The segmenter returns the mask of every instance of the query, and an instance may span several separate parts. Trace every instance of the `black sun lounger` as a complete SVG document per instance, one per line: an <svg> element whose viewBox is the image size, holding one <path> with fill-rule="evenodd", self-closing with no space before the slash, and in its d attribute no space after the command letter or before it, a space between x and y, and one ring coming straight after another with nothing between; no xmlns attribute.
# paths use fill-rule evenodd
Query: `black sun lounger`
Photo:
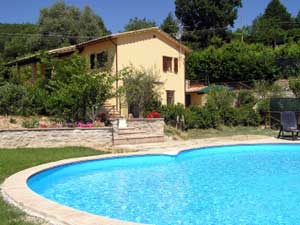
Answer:
<svg viewBox="0 0 300 225"><path fill-rule="evenodd" d="M278 136L278 138L284 137L284 132L290 132L292 135L293 140L297 138L299 134L299 131L296 116L295 112L285 111L287 112L281 112L280 124L281 126Z"/></svg>

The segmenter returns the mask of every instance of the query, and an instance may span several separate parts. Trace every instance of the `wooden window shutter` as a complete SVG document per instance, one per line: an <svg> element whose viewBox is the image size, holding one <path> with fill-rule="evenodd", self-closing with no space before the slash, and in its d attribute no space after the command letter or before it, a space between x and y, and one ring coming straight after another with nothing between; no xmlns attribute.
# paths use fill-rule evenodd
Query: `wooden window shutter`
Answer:
<svg viewBox="0 0 300 225"><path fill-rule="evenodd" d="M167 57L163 56L163 72L167 72L168 71L167 62Z"/></svg>
<svg viewBox="0 0 300 225"><path fill-rule="evenodd" d="M178 58L174 58L174 73L176 73L177 75L178 71Z"/></svg>

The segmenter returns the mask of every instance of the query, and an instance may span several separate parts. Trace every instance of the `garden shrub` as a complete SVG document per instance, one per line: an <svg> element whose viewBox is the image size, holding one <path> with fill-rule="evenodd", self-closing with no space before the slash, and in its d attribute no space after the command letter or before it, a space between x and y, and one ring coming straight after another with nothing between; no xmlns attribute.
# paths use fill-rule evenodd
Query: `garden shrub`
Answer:
<svg viewBox="0 0 300 225"><path fill-rule="evenodd" d="M257 126L260 124L261 120L260 114L254 110L254 106L256 103L256 99L252 93L248 91L240 91L238 98L239 104L234 105L235 98L235 94L231 91L224 88L213 89L208 93L207 104L204 106L192 106L188 108L184 108L183 105L177 104L179 105L162 106L160 109L161 117L165 118L165 122L170 125L177 126L179 122L184 122L185 128L188 129L200 129L217 128L223 125L228 126ZM234 106L239 105L239 108ZM177 121L178 118L181 121Z"/></svg>
<svg viewBox="0 0 300 225"><path fill-rule="evenodd" d="M228 107L228 108L220 110L222 111L218 111L221 122L222 125L231 126L235 126L239 125L239 113L237 109L232 107Z"/></svg>
<svg viewBox="0 0 300 225"><path fill-rule="evenodd" d="M251 106L253 107L256 104L257 100L253 93L253 91L247 90L242 90L238 93L237 97L236 104L237 107L246 106L244 105Z"/></svg>
<svg viewBox="0 0 300 225"><path fill-rule="evenodd" d="M30 99L30 106L28 106L31 110L32 114L37 115L47 115L47 104L48 94L46 90L42 88L41 89L38 85L34 85L34 86L27 87L28 94Z"/></svg>
<svg viewBox="0 0 300 225"><path fill-rule="evenodd" d="M235 96L234 92L231 91L226 89L225 87L217 88L212 87L212 88L209 93L208 93L206 106L212 111L214 110L220 112L220 111L224 111L229 108L232 107L234 102Z"/></svg>
<svg viewBox="0 0 300 225"><path fill-rule="evenodd" d="M32 119L28 119L23 121L22 123L22 127L27 128L38 128L39 126L39 120L37 118L33 117Z"/></svg>
<svg viewBox="0 0 300 225"><path fill-rule="evenodd" d="M32 114L30 106L31 105L31 101L30 96L27 89L24 86L12 84L10 83L6 83L6 84L0 87L0 114L3 115L18 115L27 116Z"/></svg>
<svg viewBox="0 0 300 225"><path fill-rule="evenodd" d="M188 129L200 129L217 128L219 125L219 115L216 113L211 111L206 107L193 106L185 110L184 114L186 127Z"/></svg>
<svg viewBox="0 0 300 225"><path fill-rule="evenodd" d="M177 122L177 119L182 119L184 115L185 109L183 105L182 104L179 104L175 105L171 105L167 106L165 105L161 107L158 111L160 112L162 118L164 118L166 123L170 125L171 125L175 126Z"/></svg>
<svg viewBox="0 0 300 225"><path fill-rule="evenodd" d="M238 123L239 125L246 126L259 126L261 122L261 117L259 113L255 111L252 107L248 106L244 106L237 109Z"/></svg>
<svg viewBox="0 0 300 225"><path fill-rule="evenodd" d="M9 123L13 124L17 124L17 120L13 118L10 118L9 121Z"/></svg>
<svg viewBox="0 0 300 225"><path fill-rule="evenodd" d="M49 114L65 120L65 121L72 122L81 121L94 120L94 115L92 115L93 108L100 108L104 103L112 94L112 79L109 74L101 73L95 74L83 74L73 75L68 83L63 82L56 80L51 83L53 91L49 97L47 104Z"/></svg>
<svg viewBox="0 0 300 225"><path fill-rule="evenodd" d="M300 98L300 79L298 78L297 78L291 77L293 78L289 78L289 87L292 91L295 96L295 97Z"/></svg>

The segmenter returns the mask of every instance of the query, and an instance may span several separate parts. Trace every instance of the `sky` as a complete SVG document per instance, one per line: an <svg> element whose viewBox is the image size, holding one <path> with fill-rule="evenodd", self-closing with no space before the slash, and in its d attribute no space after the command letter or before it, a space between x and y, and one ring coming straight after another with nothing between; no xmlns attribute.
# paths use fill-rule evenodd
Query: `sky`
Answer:
<svg viewBox="0 0 300 225"><path fill-rule="evenodd" d="M130 18L137 17L150 19L156 21L158 25L160 25L169 12L174 12L175 9L174 0L64 0L68 4L76 5L81 8L88 4L96 13L102 17L107 28L114 33L123 30L124 25L128 22ZM56 1L54 0L0 0L0 23L24 23L28 22L33 23L37 22L39 15L39 9L50 6ZM251 24L254 18L263 12L270 0L243 0L243 7L239 11L239 15L235 23L235 28L241 27L244 25ZM300 9L300 0L282 0L282 2L288 9L295 17Z"/></svg>

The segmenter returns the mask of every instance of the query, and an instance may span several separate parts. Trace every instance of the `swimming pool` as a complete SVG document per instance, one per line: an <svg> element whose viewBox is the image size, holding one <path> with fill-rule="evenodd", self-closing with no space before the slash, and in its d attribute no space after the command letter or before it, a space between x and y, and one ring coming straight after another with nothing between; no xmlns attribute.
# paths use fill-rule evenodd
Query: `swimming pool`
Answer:
<svg viewBox="0 0 300 225"><path fill-rule="evenodd" d="M164 225L233 224L269 225L284 224L299 224L300 218L300 145L294 144L271 144L269 145L246 145L215 147L211 147L186 151L176 156L156 155L138 156L97 160L71 164L47 170L32 176L27 183L32 190L41 195L60 204L94 214L123 220L148 224Z"/></svg>

